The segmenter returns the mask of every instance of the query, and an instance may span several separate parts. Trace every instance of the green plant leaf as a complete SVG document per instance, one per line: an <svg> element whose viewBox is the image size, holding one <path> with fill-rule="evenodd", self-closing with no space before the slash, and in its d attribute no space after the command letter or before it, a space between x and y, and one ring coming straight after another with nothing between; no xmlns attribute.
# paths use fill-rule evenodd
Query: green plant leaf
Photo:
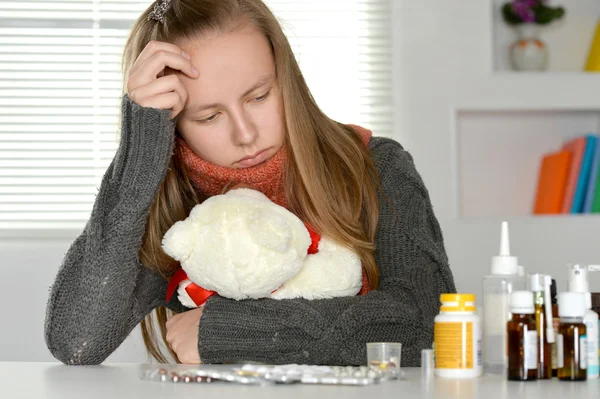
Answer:
<svg viewBox="0 0 600 399"><path fill-rule="evenodd" d="M560 19L564 14L564 8L560 7L549 7L545 5L539 4L532 8L532 9L536 15L536 21L538 24L545 25L557 19Z"/></svg>
<svg viewBox="0 0 600 399"><path fill-rule="evenodd" d="M519 17L519 16L514 13L512 9L511 3L505 3L503 7L502 6L502 10L503 20L510 25L517 25L523 23L523 22Z"/></svg>

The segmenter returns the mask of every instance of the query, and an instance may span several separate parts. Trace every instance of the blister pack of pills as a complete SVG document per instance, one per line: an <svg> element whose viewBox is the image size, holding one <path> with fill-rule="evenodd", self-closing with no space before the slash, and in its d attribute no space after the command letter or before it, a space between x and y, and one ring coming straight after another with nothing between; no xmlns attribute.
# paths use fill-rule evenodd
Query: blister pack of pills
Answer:
<svg viewBox="0 0 600 399"><path fill-rule="evenodd" d="M299 365L295 364L275 366L263 365L256 365L248 364L241 367L242 372L247 372L274 383L292 383L315 384L340 385L367 385L377 383L387 379L399 378L398 376L383 372L379 370L371 369L365 366L358 367L354 366L321 366Z"/></svg>
<svg viewBox="0 0 600 399"><path fill-rule="evenodd" d="M307 384L345 385L363 386L378 383L386 380L400 378L400 375L362 366L317 366L290 364L286 365L268 365L247 364L243 365L200 365L196 366L174 365L144 365L139 376L144 380L177 383L202 383L225 382L256 385L265 384L292 384L296 383Z"/></svg>
<svg viewBox="0 0 600 399"><path fill-rule="evenodd" d="M148 365L143 365L140 370L140 377L142 380L155 381L167 383L202 383L229 382L250 385L262 384L269 383L251 373L242 372L240 367L221 365L178 365L166 364L154 365L150 364Z"/></svg>

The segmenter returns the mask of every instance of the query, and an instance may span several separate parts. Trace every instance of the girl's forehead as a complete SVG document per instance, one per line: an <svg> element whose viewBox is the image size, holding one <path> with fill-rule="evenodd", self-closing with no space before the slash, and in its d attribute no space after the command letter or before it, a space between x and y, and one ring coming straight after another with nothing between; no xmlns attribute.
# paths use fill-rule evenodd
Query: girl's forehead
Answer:
<svg viewBox="0 0 600 399"><path fill-rule="evenodd" d="M234 95L240 95L246 91L259 80L268 75L275 75L275 66L271 48L267 39L257 30L246 29L215 36L211 36L189 43L189 48L184 42L179 46L191 55L191 62L200 72L199 78L193 79L182 77L186 88L195 94L202 96L221 96L225 93L230 93Z"/></svg>

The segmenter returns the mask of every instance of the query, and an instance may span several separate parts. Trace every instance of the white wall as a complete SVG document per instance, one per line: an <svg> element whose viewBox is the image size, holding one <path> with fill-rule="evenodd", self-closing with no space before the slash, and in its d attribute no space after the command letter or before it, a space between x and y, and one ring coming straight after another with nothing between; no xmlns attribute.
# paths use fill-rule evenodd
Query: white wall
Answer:
<svg viewBox="0 0 600 399"><path fill-rule="evenodd" d="M394 6L394 41L396 124L397 138L413 155L433 199L435 211L442 225L454 275L460 291L480 294L481 279L489 270L491 256L497 252L501 217L459 218L460 209L455 134L455 108L460 103L472 103L491 95L519 102L510 84L506 85L493 77L491 0L391 0ZM70 241L65 239L26 241L14 240L0 240L0 267L4 274L0 282L0 302L5 310L0 331L0 360L52 361L43 341L43 321L48 289ZM546 272L556 276L560 289L564 289L566 274L563 264L570 261L600 262L600 252L597 245L597 237L600 225L600 218L541 218L515 217L510 219L512 249L529 271ZM110 357L108 361L135 362L147 360L140 339L139 331L135 330L122 347ZM591 286L600 292L600 277L594 277ZM485 168L485 165L470 165L475 168ZM541 105L549 99L540 97Z"/></svg>

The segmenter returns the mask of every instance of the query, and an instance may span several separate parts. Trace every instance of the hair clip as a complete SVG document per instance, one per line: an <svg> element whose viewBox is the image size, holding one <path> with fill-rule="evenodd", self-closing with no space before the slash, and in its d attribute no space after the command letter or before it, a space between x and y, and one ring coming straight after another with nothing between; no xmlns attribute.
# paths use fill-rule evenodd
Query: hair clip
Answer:
<svg viewBox="0 0 600 399"><path fill-rule="evenodd" d="M162 23L164 23L164 16L165 12L169 9L171 1L172 0L157 0L154 5L154 9L151 12L148 17L148 20L153 19L158 21Z"/></svg>

